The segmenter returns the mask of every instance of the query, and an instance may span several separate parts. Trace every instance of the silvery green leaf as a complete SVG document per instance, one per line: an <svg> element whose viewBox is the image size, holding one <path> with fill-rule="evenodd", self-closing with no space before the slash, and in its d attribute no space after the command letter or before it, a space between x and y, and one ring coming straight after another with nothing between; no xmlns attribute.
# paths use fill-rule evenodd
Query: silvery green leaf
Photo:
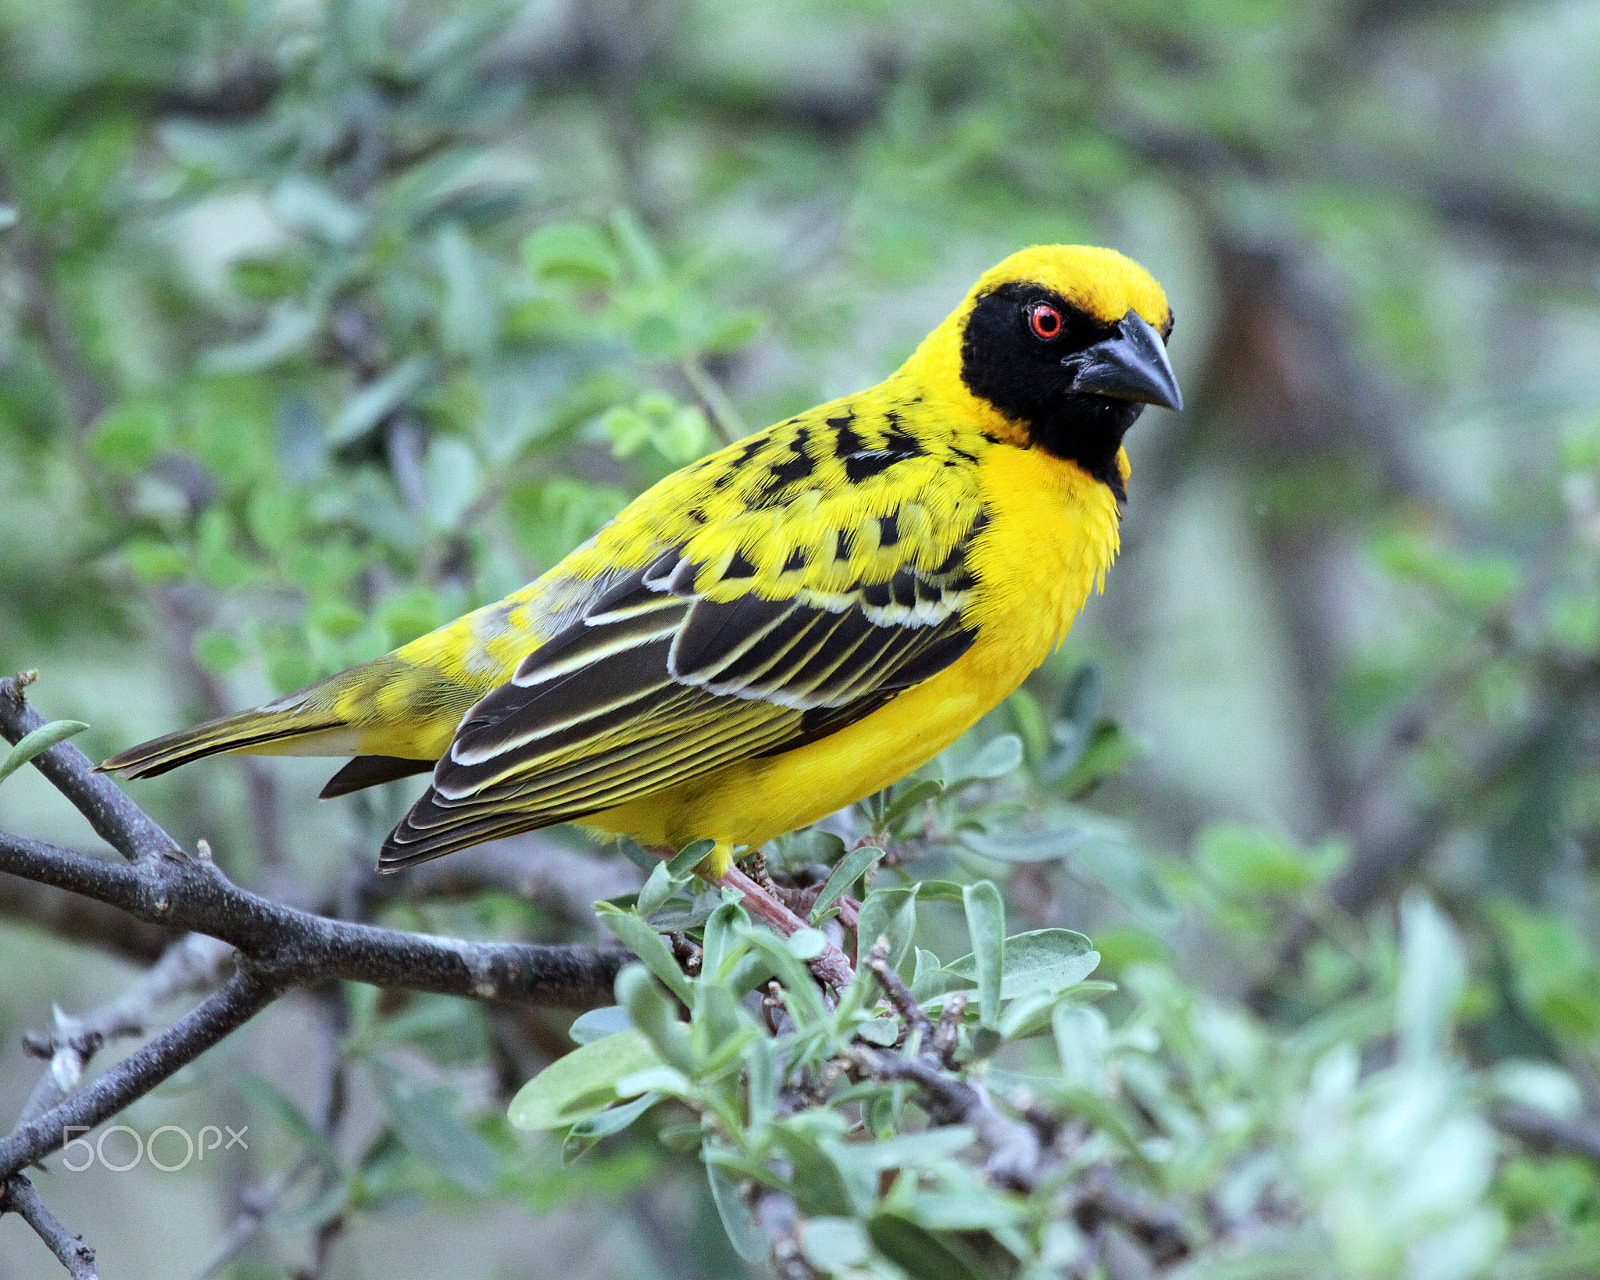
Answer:
<svg viewBox="0 0 1600 1280"><path fill-rule="evenodd" d="M596 913L612 932L686 1005L692 1001L691 984L656 929L633 912L603 902L596 904Z"/></svg>
<svg viewBox="0 0 1600 1280"><path fill-rule="evenodd" d="M1463 946L1452 924L1422 889L1408 890L1400 902L1401 968L1396 998L1396 1017L1403 1058L1415 1064L1442 1051L1468 976Z"/></svg>
<svg viewBox="0 0 1600 1280"><path fill-rule="evenodd" d="M899 1023L891 1018L881 1017L868 1019L855 1027L854 1034L859 1038L871 1044L886 1047L893 1045L899 1038L901 1029Z"/></svg>
<svg viewBox="0 0 1600 1280"><path fill-rule="evenodd" d="M857 935L863 956L881 936L889 940L888 964L897 969L910 947L916 924L915 903L919 887L915 885L872 890L863 904L858 921Z"/></svg>
<svg viewBox="0 0 1600 1280"><path fill-rule="evenodd" d="M1016 734L1001 734L988 743L965 768L964 775L953 787L958 787L971 781L996 779L1014 771L1022 762L1024 753L1022 741Z"/></svg>
<svg viewBox="0 0 1600 1280"><path fill-rule="evenodd" d="M1002 991L1001 984L1006 952L1004 904L997 887L989 880L965 887L964 901L969 934L973 948L973 970L979 993L979 1003L982 1025L992 1028L998 1021Z"/></svg>
<svg viewBox="0 0 1600 1280"><path fill-rule="evenodd" d="M725 1168L718 1164L708 1162L705 1167L713 1199L725 1232L734 1250L747 1262L757 1265L766 1261L769 1249L767 1237L760 1227L741 1193L738 1180Z"/></svg>
<svg viewBox="0 0 1600 1280"><path fill-rule="evenodd" d="M402 1144L450 1180L468 1191L485 1192L494 1185L497 1164L494 1151L484 1139L455 1114L455 1098L451 1089L419 1084L380 1059L368 1059L369 1072Z"/></svg>
<svg viewBox="0 0 1600 1280"><path fill-rule="evenodd" d="M674 877L686 877L694 872L695 868L715 849L716 841L704 838L692 841L670 859L666 865Z"/></svg>
<svg viewBox="0 0 1600 1280"><path fill-rule="evenodd" d="M423 468L423 472L428 514L434 527L441 530L454 529L481 491L481 469L473 449L463 440L449 436L436 436L429 446Z"/></svg>
<svg viewBox="0 0 1600 1280"><path fill-rule="evenodd" d="M1110 1036L1108 1021L1097 1008L1068 1000L1060 1002L1054 1010L1052 1021L1062 1076L1067 1084L1099 1092L1103 1089L1105 1074L1104 1062Z"/></svg>
<svg viewBox="0 0 1600 1280"><path fill-rule="evenodd" d="M1046 929L1017 935L1005 941L1003 972L1000 988L1001 999L1011 999L1037 991L1056 993L1077 985L1097 967L1100 957L1087 937L1072 930ZM978 979L977 963L972 953L952 961L944 967L946 972L972 983Z"/></svg>
<svg viewBox="0 0 1600 1280"><path fill-rule="evenodd" d="M617 1081L660 1063L660 1059L645 1034L632 1027L594 1040L554 1061L519 1090L508 1108L508 1119L514 1127L529 1129L558 1129L601 1111L618 1101Z"/></svg>
<svg viewBox="0 0 1600 1280"><path fill-rule="evenodd" d="M1101 885L1121 903L1153 924L1165 926L1175 923L1179 915L1178 909L1152 871L1147 859L1131 847L1124 837L1104 831L1096 838L1087 840L1069 851L1069 865L1075 874Z"/></svg>
<svg viewBox="0 0 1600 1280"><path fill-rule="evenodd" d="M579 1015L568 1028L569 1038L579 1045L587 1044L606 1036L629 1029L632 1025L624 1009L617 1004L589 1010Z"/></svg>
<svg viewBox="0 0 1600 1280"><path fill-rule="evenodd" d="M883 855L883 850L873 845L863 845L846 855L833 869L813 905L809 919L814 923L862 876L872 868Z"/></svg>
<svg viewBox="0 0 1600 1280"><path fill-rule="evenodd" d="M866 1262L872 1254L872 1246L864 1225L852 1218L833 1216L819 1216L801 1220L797 1234L802 1254L812 1267L827 1273Z"/></svg>
<svg viewBox="0 0 1600 1280"><path fill-rule="evenodd" d="M626 1008L633 1024L648 1037L662 1061L686 1075L693 1076L695 1067L688 1029L678 1020L675 1004L642 965L628 964L616 977L617 1000Z"/></svg>
<svg viewBox="0 0 1600 1280"><path fill-rule="evenodd" d="M827 937L820 930L809 928L796 931L787 940L789 949L794 956L802 961L813 959L822 954L828 947Z"/></svg>
<svg viewBox="0 0 1600 1280"><path fill-rule="evenodd" d="M658 863L652 870L638 893L634 907L641 916L650 917L674 894L678 886L666 863Z"/></svg>
<svg viewBox="0 0 1600 1280"><path fill-rule="evenodd" d="M221 373L253 372L267 368L302 352L311 341L321 324L321 313L317 308L304 306L287 299L280 299L272 305L262 326L253 336L240 341L209 348L198 361L205 370Z"/></svg>

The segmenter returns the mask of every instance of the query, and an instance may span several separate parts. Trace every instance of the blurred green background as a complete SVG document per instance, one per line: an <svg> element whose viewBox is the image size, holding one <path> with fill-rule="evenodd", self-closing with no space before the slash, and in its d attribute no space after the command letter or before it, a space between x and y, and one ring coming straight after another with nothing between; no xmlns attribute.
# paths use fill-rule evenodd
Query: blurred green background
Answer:
<svg viewBox="0 0 1600 1280"><path fill-rule="evenodd" d="M1363 1002L1393 986L1394 897L1420 883L1442 907L1466 965L1445 1092L1484 1141L1436 1158L1484 1170L1427 1222L1461 1225L1455 1263L1408 1254L1416 1224L1375 1224L1329 1173L1316 1223L1333 1276L1600 1274L1600 1180L1578 1159L1536 1160L1486 1130L1505 1063L1546 1104L1600 1112L1600 768L1600 4L1479 0L973 0L507 0L4 0L0 5L0 669L39 668L38 706L93 725L79 740L94 757L366 659L534 577L650 481L743 431L879 380L959 299L979 271L1028 242L1094 242L1137 257L1169 290L1185 414L1147 413L1134 430L1123 556L1062 652L987 730L1083 723L1098 753L1075 786L1123 837L1094 866L1019 865L1013 912L1093 935L1112 977L1139 961L1177 986L1167 996L1290 1035L1312 1018L1344 1017L1369 1066L1394 1056ZM562 1170L537 1144L491 1132L500 1163L487 1182L437 1169L396 1173L332 1245L333 1276L719 1277L740 1274L692 1169L643 1139ZM293 1156L281 1109L228 1083L248 1070L312 1108L318 1002L290 1001L134 1111L138 1128L248 1118L259 1146L180 1173L54 1173L41 1184L59 1213L97 1245L108 1277L185 1277L206 1263L256 1184ZM312 806L323 763L219 761L132 788L182 842L205 837L237 879L335 901L409 792ZM105 919L48 921L20 884L0 883L0 1113L15 1116L40 1066L14 1049L20 1032L115 995L154 943ZM487 1115L561 1043L559 1022L414 1001L403 1033L373 1009L351 1011L421 1080L449 1079L457 1107ZM437 931L583 939L582 902L634 882L625 860L588 861L553 848L533 907L503 893L398 906L387 919ZM28 770L0 789L0 826L86 848L90 833ZM229 1274L280 1275L310 1257L315 1203L250 1243ZM15 1218L0 1219L0 1278L47 1277L57 1268ZM383 1131L383 1089L355 1083L347 1144ZM1421 1148L1373 1137L1372 1168L1405 1168ZM1260 1061L1255 1093L1294 1092L1287 1066Z"/></svg>

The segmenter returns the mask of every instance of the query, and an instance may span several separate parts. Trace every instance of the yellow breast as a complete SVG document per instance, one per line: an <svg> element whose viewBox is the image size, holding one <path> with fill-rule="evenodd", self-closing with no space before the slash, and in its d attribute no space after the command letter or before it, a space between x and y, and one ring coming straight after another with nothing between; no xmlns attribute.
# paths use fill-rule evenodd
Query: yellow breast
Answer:
<svg viewBox="0 0 1600 1280"><path fill-rule="evenodd" d="M889 785L930 760L1014 690L1061 641L1091 590L1099 588L1118 547L1117 510L1111 491L1073 465L1041 452L997 443L984 447L978 467L988 519L968 563L980 585L963 620L977 628L977 639L965 655L934 678L902 694L875 713L826 738L773 757L743 761L680 786L602 813L585 822L603 831L632 835L645 843L677 846L707 836L726 846L758 846L780 834L811 823Z"/></svg>

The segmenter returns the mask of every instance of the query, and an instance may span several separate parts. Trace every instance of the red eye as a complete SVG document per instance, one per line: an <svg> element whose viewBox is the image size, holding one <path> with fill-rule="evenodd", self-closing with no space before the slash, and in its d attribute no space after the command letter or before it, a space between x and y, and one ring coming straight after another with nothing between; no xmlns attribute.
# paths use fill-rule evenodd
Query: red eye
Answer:
<svg viewBox="0 0 1600 1280"><path fill-rule="evenodd" d="M1062 315L1056 308L1046 303L1036 303L1029 306L1028 313L1031 328L1034 334L1040 338L1048 340L1056 337L1062 332Z"/></svg>

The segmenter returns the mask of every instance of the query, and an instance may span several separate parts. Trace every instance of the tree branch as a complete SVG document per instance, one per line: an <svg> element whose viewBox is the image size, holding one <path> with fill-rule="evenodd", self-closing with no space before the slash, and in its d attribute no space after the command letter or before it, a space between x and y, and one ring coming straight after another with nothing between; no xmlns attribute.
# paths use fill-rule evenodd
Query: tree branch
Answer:
<svg viewBox="0 0 1600 1280"><path fill-rule="evenodd" d="M120 959L142 965L156 961L178 936L172 929L141 922L114 907L51 886L0 873L0 917L37 928L53 936L80 945L94 946Z"/></svg>
<svg viewBox="0 0 1600 1280"><path fill-rule="evenodd" d="M159 1008L181 994L197 991L208 992L223 981L232 967L232 947L195 933L180 939L119 998L78 1019L56 1010L56 1026L48 1037L31 1032L23 1037L26 1049L50 1064L22 1109L18 1124L27 1122L59 1104L75 1088L90 1060L107 1040L144 1035Z"/></svg>
<svg viewBox="0 0 1600 1280"><path fill-rule="evenodd" d="M1570 1121L1533 1107L1516 1104L1507 1104L1494 1109L1489 1116L1496 1128L1541 1153L1562 1152L1579 1156L1600 1167L1600 1125L1592 1120Z"/></svg>
<svg viewBox="0 0 1600 1280"><path fill-rule="evenodd" d="M88 820L96 832L130 861L156 857L185 857L176 842L108 778L95 772L93 764L76 745L67 740L36 756L32 763ZM0 679L0 735L13 744L47 721L28 705L22 691L34 680L31 673Z"/></svg>
<svg viewBox="0 0 1600 1280"><path fill-rule="evenodd" d="M26 1176L16 1172L0 1188L0 1213L15 1212L33 1229L75 1280L98 1280L95 1251L78 1236L72 1234L46 1206Z"/></svg>
<svg viewBox="0 0 1600 1280"><path fill-rule="evenodd" d="M284 975L248 965L236 972L222 987L176 1023L103 1074L88 1087L30 1121L21 1124L0 1142L0 1177L7 1177L66 1145L68 1128L93 1128L139 1098L243 1024L278 997L291 983Z"/></svg>

